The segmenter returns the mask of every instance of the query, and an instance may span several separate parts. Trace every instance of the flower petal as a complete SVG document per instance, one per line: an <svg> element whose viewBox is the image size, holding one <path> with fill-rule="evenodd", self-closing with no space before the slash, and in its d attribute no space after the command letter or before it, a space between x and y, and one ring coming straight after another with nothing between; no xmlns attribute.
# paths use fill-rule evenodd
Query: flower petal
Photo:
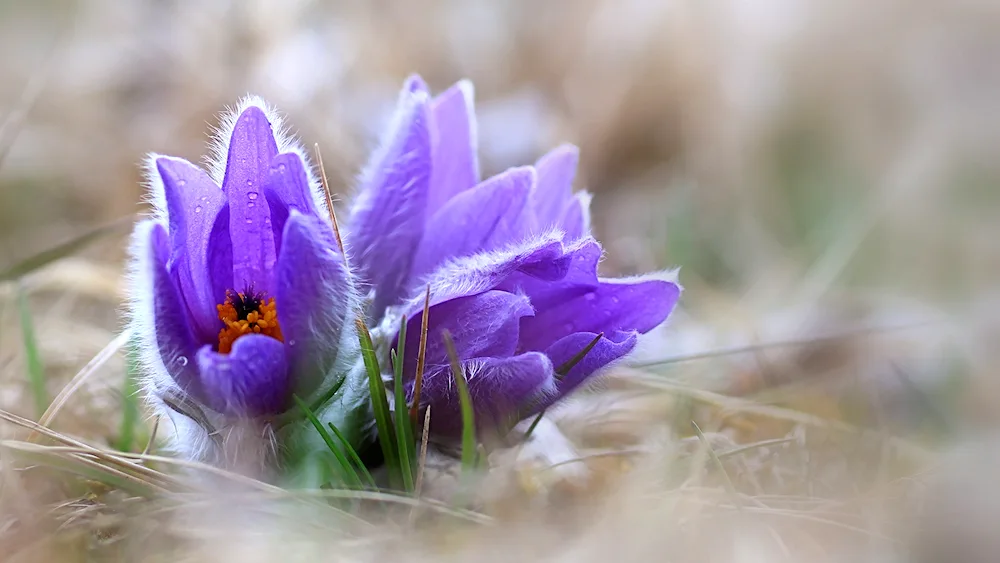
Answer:
<svg viewBox="0 0 1000 563"><path fill-rule="evenodd" d="M213 337L218 330L216 308L221 296L214 290L210 273L210 236L220 213L226 203L225 195L204 171L183 159L160 157L154 162L163 186L169 224L170 256L168 267L178 279L180 290L191 316L197 334L204 339Z"/></svg>
<svg viewBox="0 0 1000 563"><path fill-rule="evenodd" d="M422 90L414 93L408 88L403 92L394 122L381 149L374 154L362 178L361 191L352 211L350 243L361 275L375 290L372 317L379 318L386 307L397 303L406 296L413 255L423 233L431 169L431 152L428 125L427 96Z"/></svg>
<svg viewBox="0 0 1000 563"><path fill-rule="evenodd" d="M663 322L674 308L680 293L679 285L668 281L655 279L643 281L603 281L597 288L564 300L554 300L542 307L536 303L536 316L521 321L521 344L523 350L544 350L561 337L580 332L605 333L628 331L648 332Z"/></svg>
<svg viewBox="0 0 1000 563"><path fill-rule="evenodd" d="M289 213L293 209L302 214L319 217L313 198L309 181L302 158L296 153L284 153L277 156L272 163L267 181L264 186L264 192L269 210L275 247L279 252L282 247L282 236Z"/></svg>
<svg viewBox="0 0 1000 563"><path fill-rule="evenodd" d="M433 166L432 170L428 208L432 214L454 196L474 186L479 182L478 145L476 121L474 110L474 91L471 81L460 81L440 95L431 102L431 137Z"/></svg>
<svg viewBox="0 0 1000 563"><path fill-rule="evenodd" d="M477 425L480 430L498 428L502 429L517 421L525 410L532 410L535 403L547 403L556 395L552 363L544 354L534 352L506 358L478 358L463 362ZM460 402L452 371L445 367L428 374L424 381L421 396L421 404L431 406L431 431L440 436L458 437L461 433L462 425Z"/></svg>
<svg viewBox="0 0 1000 563"><path fill-rule="evenodd" d="M443 330L449 331L455 344L456 352L461 360L486 356L504 356L514 354L518 341L518 324L521 319L534 313L526 296L499 291L489 291L444 302L430 308L426 354L427 366L448 365L449 359L442 335ZM410 379L414 376L422 321L422 313L409 319L407 325L405 364L405 372Z"/></svg>
<svg viewBox="0 0 1000 563"><path fill-rule="evenodd" d="M584 191L578 193L567 202L560 220L559 225L564 231L567 240L574 240L590 234L590 203L592 197L590 193Z"/></svg>
<svg viewBox="0 0 1000 563"><path fill-rule="evenodd" d="M519 292L527 295L536 309L543 310L593 290L599 286L597 273L598 263L602 255L602 249L594 239L587 239L580 242L566 254L570 260L568 267L562 276L557 278L536 276L523 272L518 272L505 279L497 288L512 292Z"/></svg>
<svg viewBox="0 0 1000 563"><path fill-rule="evenodd" d="M284 344L276 339L258 334L250 334L237 338L230 354L221 354L212 350L210 346L205 346L197 351L197 361L201 374L201 379L209 407L219 412L237 416L257 416L279 414L287 409L290 390L288 369Z"/></svg>
<svg viewBox="0 0 1000 563"><path fill-rule="evenodd" d="M567 371L557 375L556 387L558 392L537 406L537 409L546 408L569 393L597 372L611 363L623 357L633 350L637 340L636 332L616 331L605 334L594 347ZM557 371L563 368L591 343L598 335L590 332L578 332L564 337L553 343L545 352Z"/></svg>
<svg viewBox="0 0 1000 563"><path fill-rule="evenodd" d="M270 166L278 151L271 125L262 109L256 106L250 106L238 117L230 139L226 169L222 187L229 202L230 214L230 235L233 246L233 280L235 289L241 290L251 284L259 291L272 292L271 274L276 258L276 251L269 210L263 195L264 185L269 177Z"/></svg>
<svg viewBox="0 0 1000 563"><path fill-rule="evenodd" d="M197 344L184 307L179 289L174 277L167 270L169 246L167 233L161 225L156 224L151 227L148 243L152 266L152 319L148 319L150 326L155 334L155 345L166 372L183 391L199 399L204 397L197 366L192 360L197 349Z"/></svg>
<svg viewBox="0 0 1000 563"><path fill-rule="evenodd" d="M347 265L335 245L332 233L326 224L317 218L301 214L293 210L285 226L282 246L277 267L276 300L278 317L289 355L289 366L294 392L306 399L319 388L333 369L340 353L343 337L349 338L352 348L356 341L353 330L343 328L353 326L353 316L357 302Z"/></svg>
<svg viewBox="0 0 1000 563"><path fill-rule="evenodd" d="M416 279L450 258L465 256L501 248L520 239L527 231L526 212L528 199L535 177L533 169L528 166L509 170L455 196L436 212L428 225L428 230L419 245L412 267L412 278Z"/></svg>
<svg viewBox="0 0 1000 563"><path fill-rule="evenodd" d="M572 183L575 176L579 158L579 149L572 145L562 145L543 156L536 164L538 175L538 181L534 194L534 208L539 228L545 230L559 224L567 203L572 197Z"/></svg>
<svg viewBox="0 0 1000 563"><path fill-rule="evenodd" d="M434 271L427 281L431 290L431 305L437 304L459 297L477 294L504 285L507 280L516 274L522 274L546 280L558 280L566 276L571 266L573 255L578 249L579 244L568 248L561 242L561 233L552 232L494 252L482 253L450 261ZM423 308L423 294L411 299L402 309L411 316L418 315Z"/></svg>

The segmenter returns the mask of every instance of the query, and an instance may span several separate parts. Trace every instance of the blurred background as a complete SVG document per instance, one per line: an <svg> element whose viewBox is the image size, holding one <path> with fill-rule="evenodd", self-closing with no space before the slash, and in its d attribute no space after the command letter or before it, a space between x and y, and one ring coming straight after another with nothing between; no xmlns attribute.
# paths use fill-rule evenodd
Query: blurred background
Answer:
<svg viewBox="0 0 1000 563"><path fill-rule="evenodd" d="M357 1L4 0L0 10L0 270L144 208L140 162L150 150L200 160L219 111L248 92L261 95L283 111L306 147L318 142L335 192L346 199L407 75L417 71L439 92L463 77L475 82L483 176L531 161L563 141L582 148L578 188L593 191L594 232L607 248L604 273L617 276L680 266L686 292L671 325L638 359L647 371L702 388L904 435L931 448L950 449L992 428L1000 411L1000 306L1000 4L994 0L457 0ZM123 261L128 226L120 226L111 234L24 278L52 394L112 339L121 325ZM102 368L105 384L91 384L67 409L92 409L64 419L78 432L107 437L116 429L123 359ZM18 312L10 305L0 311L0 364L5 381L0 407L28 415L33 409L21 376L27 359L17 336ZM745 349L707 362L676 363L687 356Z"/></svg>

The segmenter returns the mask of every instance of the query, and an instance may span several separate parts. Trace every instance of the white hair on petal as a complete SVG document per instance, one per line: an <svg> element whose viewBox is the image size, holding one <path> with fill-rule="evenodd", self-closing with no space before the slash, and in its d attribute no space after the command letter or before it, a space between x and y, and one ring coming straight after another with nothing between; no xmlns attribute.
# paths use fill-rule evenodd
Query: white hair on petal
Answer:
<svg viewBox="0 0 1000 563"><path fill-rule="evenodd" d="M161 397L165 393L173 393L182 396L186 395L169 374L161 356L156 338L156 328L154 324L154 258L150 245L153 228L159 223L156 219L144 219L136 225L130 241L129 254L131 258L127 267L128 308L127 325L137 352L140 373L139 386L144 393L144 398L151 411L162 417L170 418L176 432L168 439L167 448L192 459L203 459L210 454L212 445L206 430L192 420L166 406Z"/></svg>
<svg viewBox="0 0 1000 563"><path fill-rule="evenodd" d="M447 298L481 292L477 282L483 274L494 269L499 265L512 261L521 256L527 255L553 243L559 243L563 254L570 253L593 239L587 236L567 245L562 230L553 229L541 234L528 236L520 242L511 244L501 248L446 260L415 286L414 295L401 306L402 310L408 312L422 310L425 290L428 283L431 287L432 302L440 302L443 290L448 289Z"/></svg>
<svg viewBox="0 0 1000 563"><path fill-rule="evenodd" d="M306 173L313 202L321 218L329 222L326 198L320 178L307 153L292 133L283 116L276 108L257 95L249 94L239 100L236 105L227 107L219 116L219 125L212 127L208 155L203 159L211 178L221 187L224 178L231 138L239 117L243 112L252 107L257 107L262 111L270 124L279 153L293 153L301 158Z"/></svg>
<svg viewBox="0 0 1000 563"><path fill-rule="evenodd" d="M166 199L163 182L161 177L157 169L156 161L160 158L166 156L160 154L151 152L146 155L142 163L142 175L143 179L142 183L146 192L143 197L143 201L152 207L152 215L155 220L166 226L168 214Z"/></svg>

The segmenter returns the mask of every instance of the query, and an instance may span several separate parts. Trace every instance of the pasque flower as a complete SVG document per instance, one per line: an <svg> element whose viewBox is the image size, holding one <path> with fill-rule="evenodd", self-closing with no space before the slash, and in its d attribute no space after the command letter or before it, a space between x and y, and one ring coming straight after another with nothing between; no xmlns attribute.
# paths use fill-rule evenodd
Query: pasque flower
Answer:
<svg viewBox="0 0 1000 563"><path fill-rule="evenodd" d="M360 305L348 266L336 243L321 188L313 176L302 152L283 134L278 117L259 100L250 97L224 119L208 172L183 159L153 155L148 165L154 215L136 226L132 244L132 326L146 375L144 382L152 402L169 415L182 435L176 446L191 456L203 455L204 419L214 426L224 426L233 419L270 419L294 407L292 394L313 402L341 383L339 394L324 406L325 417L354 437L360 432L367 407L363 381L358 385L358 345L352 322Z"/></svg>
<svg viewBox="0 0 1000 563"><path fill-rule="evenodd" d="M430 290L429 333L421 405L431 405L431 430L446 436L460 429L459 403L441 333L450 331L468 382L477 418L482 424L505 423L547 407L635 347L638 335L652 330L668 317L681 292L672 272L625 279L601 279L597 272L602 247L589 234L589 195L571 191L579 154L575 147L562 145L531 166L514 168L481 181L476 156L476 127L470 83L461 82L433 99L421 78L412 76L404 86L392 125L366 169L350 218L352 258L369 289L369 318L386 347L395 345L401 313L408 317L404 378L412 397L425 288Z"/></svg>

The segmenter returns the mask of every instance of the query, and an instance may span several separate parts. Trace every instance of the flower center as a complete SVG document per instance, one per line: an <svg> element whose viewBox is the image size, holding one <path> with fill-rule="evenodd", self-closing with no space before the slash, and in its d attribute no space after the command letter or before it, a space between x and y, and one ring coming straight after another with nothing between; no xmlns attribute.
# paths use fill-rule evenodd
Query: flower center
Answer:
<svg viewBox="0 0 1000 563"><path fill-rule="evenodd" d="M218 352L225 354L231 352L232 346L236 339L248 334L262 334L282 341L283 339L276 312L275 298L267 298L264 292L254 292L252 285L243 292L237 293L231 290L227 290L225 302L217 306L218 318L226 325L219 333Z"/></svg>

